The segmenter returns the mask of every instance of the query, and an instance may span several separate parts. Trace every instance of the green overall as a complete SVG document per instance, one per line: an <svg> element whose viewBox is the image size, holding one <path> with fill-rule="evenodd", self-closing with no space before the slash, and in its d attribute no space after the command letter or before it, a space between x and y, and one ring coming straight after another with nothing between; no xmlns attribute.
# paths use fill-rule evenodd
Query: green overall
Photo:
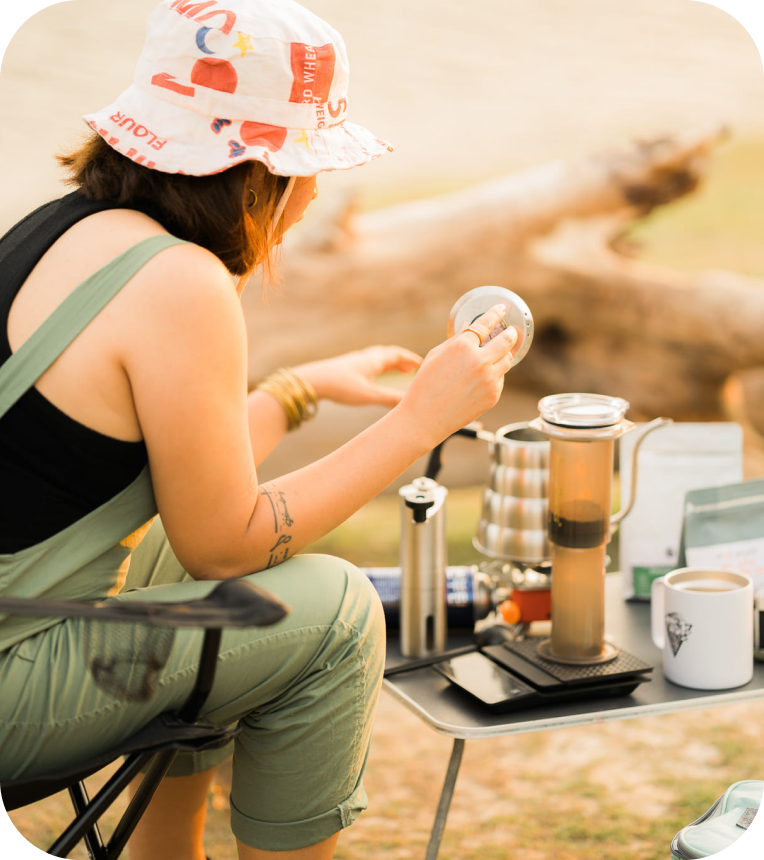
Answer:
<svg viewBox="0 0 764 860"><path fill-rule="evenodd" d="M215 684L201 716L221 725L239 722L242 730L230 749L179 755L168 776L182 776L212 768L233 751L232 831L245 844L265 850L292 850L317 843L349 825L367 805L362 781L384 660L384 620L378 597L366 577L345 560L306 553L251 577L293 608L288 618L267 629L224 630ZM0 617L0 780L42 774L83 761L119 744L160 712L179 708L192 689L203 631L176 630L167 661L158 677L154 694L147 702L131 700L94 681L86 657L84 621ZM148 466L135 481L109 501L47 540L12 554L0 555L0 593L6 596L79 600L93 599L180 601L203 597L216 583L192 580L180 566L167 541L158 518ZM0 420L132 276L154 255L181 240L161 235L139 243L82 283L0 368ZM129 646L138 655L150 628L131 627Z"/></svg>

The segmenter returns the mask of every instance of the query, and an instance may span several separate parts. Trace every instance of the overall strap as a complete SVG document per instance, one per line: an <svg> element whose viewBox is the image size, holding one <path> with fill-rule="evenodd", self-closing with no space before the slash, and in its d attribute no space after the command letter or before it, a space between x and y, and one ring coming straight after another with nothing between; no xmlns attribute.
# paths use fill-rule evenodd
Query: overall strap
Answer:
<svg viewBox="0 0 764 860"><path fill-rule="evenodd" d="M176 244L187 244L182 240L167 234L148 238L130 248L77 286L74 290L0 368L0 418L26 393L69 345L135 274L153 257L161 251Z"/></svg>

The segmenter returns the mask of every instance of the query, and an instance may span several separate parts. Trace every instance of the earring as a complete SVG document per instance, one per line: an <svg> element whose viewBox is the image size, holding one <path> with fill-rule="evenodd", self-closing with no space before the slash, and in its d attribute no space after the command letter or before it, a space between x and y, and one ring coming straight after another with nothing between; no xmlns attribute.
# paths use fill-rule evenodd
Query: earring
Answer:
<svg viewBox="0 0 764 860"><path fill-rule="evenodd" d="M256 206L258 199L258 195L252 188L248 189L250 196L251 194L251 199L247 201L247 209L252 209Z"/></svg>

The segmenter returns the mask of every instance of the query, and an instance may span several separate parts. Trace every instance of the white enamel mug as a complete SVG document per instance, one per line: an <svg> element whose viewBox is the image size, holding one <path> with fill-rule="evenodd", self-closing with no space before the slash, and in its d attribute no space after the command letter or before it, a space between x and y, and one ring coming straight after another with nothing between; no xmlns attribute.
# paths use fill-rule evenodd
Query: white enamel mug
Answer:
<svg viewBox="0 0 764 860"><path fill-rule="evenodd" d="M748 683L753 675L753 588L751 579L745 574L696 568L682 568L652 582L652 640L663 652L663 669L667 679L680 686L704 690L731 689Z"/></svg>

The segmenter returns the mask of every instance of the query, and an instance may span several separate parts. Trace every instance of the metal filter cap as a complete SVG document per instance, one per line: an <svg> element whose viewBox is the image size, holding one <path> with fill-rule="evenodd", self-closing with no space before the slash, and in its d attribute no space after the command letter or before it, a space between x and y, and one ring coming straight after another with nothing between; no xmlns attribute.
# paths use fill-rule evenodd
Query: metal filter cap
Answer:
<svg viewBox="0 0 764 860"><path fill-rule="evenodd" d="M518 339L511 351L513 356L513 366L517 365L527 353L532 343L534 328L533 318L527 305L518 295L503 287L490 285L475 288L461 296L452 307L447 324L447 336L451 337L473 323L482 315L501 302L507 306L504 322L506 326L514 326L518 332Z"/></svg>

